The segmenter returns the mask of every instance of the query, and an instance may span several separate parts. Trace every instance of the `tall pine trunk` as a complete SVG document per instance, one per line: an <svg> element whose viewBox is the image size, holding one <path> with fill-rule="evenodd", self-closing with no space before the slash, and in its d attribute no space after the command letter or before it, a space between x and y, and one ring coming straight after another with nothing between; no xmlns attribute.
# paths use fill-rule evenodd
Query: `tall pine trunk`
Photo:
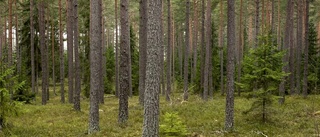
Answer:
<svg viewBox="0 0 320 137"><path fill-rule="evenodd" d="M61 102L64 103L65 103L64 86L64 77L65 79L64 70L64 51L63 36L62 19L62 5L61 0L59 0L59 47L60 55L59 53L60 59L60 86Z"/></svg>
<svg viewBox="0 0 320 137"><path fill-rule="evenodd" d="M206 15L206 37L205 41L206 40L205 60L204 77L204 87L203 98L206 102L208 99L208 93L213 91L209 88L210 83L209 85L210 79L209 81L210 75L209 77L210 71L210 66L208 65L212 64L210 62L211 43L211 36L212 32L211 27L211 0L207 0Z"/></svg>
<svg viewBox="0 0 320 137"><path fill-rule="evenodd" d="M47 50L45 34L45 15L44 4L44 0L42 0L38 3L39 9L38 7L39 15L39 27L40 43L41 53L42 77L42 105L45 105L47 102L47 98L48 82L47 72L48 74L48 70L47 61L48 63L47 56Z"/></svg>
<svg viewBox="0 0 320 137"><path fill-rule="evenodd" d="M148 9L148 21L147 25L148 29L147 40L147 59L146 73L146 86L144 102L144 113L143 128L142 137L158 137L159 135L159 95L160 71L161 70L159 65L160 59L160 53L161 40L161 14L162 16L161 9L161 1L157 0L149 0Z"/></svg>
<svg viewBox="0 0 320 137"><path fill-rule="evenodd" d="M304 65L303 82L303 96L306 97L307 97L308 91L308 78L307 80L308 74L308 64L309 52L308 47L309 49L309 40L308 42L309 34L309 29L308 31L309 25L309 0L306 0L305 7L306 7L305 10L305 38L304 36L305 41L303 42L305 42L304 57Z"/></svg>
<svg viewBox="0 0 320 137"><path fill-rule="evenodd" d="M115 22L116 34L115 39L116 37L115 44L115 62L116 60L115 65L115 96L118 97L119 97L119 87L120 89L119 84L119 51L118 36L118 0L115 0Z"/></svg>
<svg viewBox="0 0 320 137"><path fill-rule="evenodd" d="M188 72L189 60L189 55L190 39L190 18L189 20L190 12L190 0L187 0L186 3L186 27L185 25L186 29L186 38L185 38L186 40L185 45L184 66L184 100L188 100L188 74L189 70Z"/></svg>
<svg viewBox="0 0 320 137"><path fill-rule="evenodd" d="M171 85L171 79L172 79L171 75L171 71L172 63L171 58L172 38L172 32L171 28L172 30L171 17L171 0L167 0L167 4L168 8L167 6L168 16L168 29L167 33L168 37L167 54L167 84L166 97L166 101L170 101Z"/></svg>
<svg viewBox="0 0 320 137"><path fill-rule="evenodd" d="M128 97L130 90L130 81L129 83L130 77L130 72L129 74L130 68L128 67L131 67L129 62L130 56L129 51L130 53L130 38L129 17L129 0L120 0L120 23L121 27L120 32L121 36L120 37L120 64L119 72L120 82L119 103L119 118L118 120L119 124L123 124L127 122L128 118Z"/></svg>
<svg viewBox="0 0 320 137"><path fill-rule="evenodd" d="M228 38L227 39L227 79L226 100L226 114L225 129L228 131L232 131L234 127L234 70L235 72L234 63L234 50L236 45L235 44L236 39L235 36L235 1L233 0L228 0L228 9L227 16L228 14L227 34Z"/></svg>
<svg viewBox="0 0 320 137"><path fill-rule="evenodd" d="M34 4L33 0L30 0L30 37L31 53L31 81L32 89L32 93L35 93L35 59L34 55L35 57L34 44L34 25L33 20L34 22L33 16L34 8Z"/></svg>
<svg viewBox="0 0 320 137"><path fill-rule="evenodd" d="M73 30L74 21L73 12L73 0L67 0L67 43L68 61L68 101L69 103L73 103L73 97L74 93L73 91L74 87L73 71L74 73L73 62L73 44L74 39L73 38L74 35L72 34L74 33Z"/></svg>
<svg viewBox="0 0 320 137"><path fill-rule="evenodd" d="M224 51L223 50L224 44L223 43L224 39L223 34L224 29L222 28L224 28L223 9L223 0L220 0L220 15L219 36L219 50L220 66L220 88L222 96L224 93L224 72L223 70L224 66L223 68L224 62L223 64L224 59L223 54Z"/></svg>
<svg viewBox="0 0 320 137"><path fill-rule="evenodd" d="M139 36L139 102L143 107L144 99L145 87L146 69L146 61L147 61L146 57L147 37L147 1L145 0L140 0L139 4L140 8L139 15L140 13L140 17Z"/></svg>
<svg viewBox="0 0 320 137"><path fill-rule="evenodd" d="M78 0L73 0L73 5L74 11L73 9L74 15L74 46L75 64L75 68L74 72L75 76L75 82L74 99L74 109L78 111L80 111L80 102L81 84L81 75L80 70L81 70L80 66L79 43L79 38L78 15Z"/></svg>
<svg viewBox="0 0 320 137"><path fill-rule="evenodd" d="M102 57L99 55L101 48L100 49L101 45L100 46L101 40L101 21L100 12L101 14L100 7L100 2L97 0L90 0L90 103L89 120L88 133L91 134L99 131L100 130L99 125L99 96L98 98L100 91L100 80L99 78L100 68L99 64L101 63L99 58Z"/></svg>
<svg viewBox="0 0 320 137"><path fill-rule="evenodd" d="M303 0L299 0L298 3L298 10L297 27L297 31L296 35L297 40L296 53L296 57L297 61L295 66L296 70L296 84L295 89L296 89L295 93L300 94L301 92L301 74L301 50L303 49L302 46L302 39L303 39L302 35L302 31L303 23L302 25L303 19L303 8L304 4Z"/></svg>

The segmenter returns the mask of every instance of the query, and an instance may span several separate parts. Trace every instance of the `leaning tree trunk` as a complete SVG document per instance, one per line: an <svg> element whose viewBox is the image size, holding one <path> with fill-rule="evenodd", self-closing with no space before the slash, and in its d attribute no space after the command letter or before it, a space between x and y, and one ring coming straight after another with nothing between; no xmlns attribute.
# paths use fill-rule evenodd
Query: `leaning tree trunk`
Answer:
<svg viewBox="0 0 320 137"><path fill-rule="evenodd" d="M235 72L234 63L234 51L236 38L235 37L235 1L233 0L228 0L228 10L227 14L228 14L227 34L228 38L227 39L227 65L227 80L226 99L226 114L225 129L228 131L232 131L234 127L233 128L234 124L234 70Z"/></svg>

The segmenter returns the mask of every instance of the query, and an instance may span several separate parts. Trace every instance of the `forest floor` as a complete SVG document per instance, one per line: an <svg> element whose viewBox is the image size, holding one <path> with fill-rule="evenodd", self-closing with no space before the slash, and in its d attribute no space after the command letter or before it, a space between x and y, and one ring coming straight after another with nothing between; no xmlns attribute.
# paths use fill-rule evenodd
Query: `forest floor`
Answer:
<svg viewBox="0 0 320 137"><path fill-rule="evenodd" d="M244 114L243 112L250 108L255 99L248 99L243 96L239 97L235 96L235 130L232 134L224 132L225 105L225 96L221 96L220 94L216 94L213 99L207 102L202 101L197 95L191 95L189 101L185 102L181 102L182 94L177 93L172 99L172 103L167 103L161 95L160 108L160 125L163 120L163 115L167 112L171 113L176 112L186 126L189 136L199 136L203 137L224 136L289 136L301 137L304 136L317 136L320 126L320 95L310 95L306 100L300 96L290 96L286 97L286 101L283 105L279 105L277 101L274 101L268 115L268 122L261 122L261 116L256 113L252 113ZM60 103L60 96L54 96L52 93L50 100L46 106L41 105L41 99L37 98L33 104L29 104L23 105L19 115L10 117L8 120L11 124L10 128L0 133L0 136L8 136L29 137L33 136L42 137L47 137L87 136L88 117L89 107L89 100L82 97L81 106L81 112L77 112L73 109L73 105L68 103L64 104ZM119 126L117 122L118 114L118 99L111 95L106 95L104 104L100 105L100 132L91 136L122 137L137 137L141 136L143 119L143 109L138 103L138 96L129 98L129 119L126 127Z"/></svg>

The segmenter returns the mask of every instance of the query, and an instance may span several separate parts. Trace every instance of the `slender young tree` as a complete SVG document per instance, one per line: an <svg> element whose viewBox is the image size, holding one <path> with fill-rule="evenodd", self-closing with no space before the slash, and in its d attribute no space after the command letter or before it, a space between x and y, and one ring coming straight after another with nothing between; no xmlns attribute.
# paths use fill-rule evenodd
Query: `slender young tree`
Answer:
<svg viewBox="0 0 320 137"><path fill-rule="evenodd" d="M147 36L147 53L146 76L146 82L144 104L144 115L143 126L142 137L159 137L159 103L160 75L160 68L159 64L160 60L161 36L161 32L160 28L161 24L161 0L149 0L148 5L148 9Z"/></svg>
<svg viewBox="0 0 320 137"><path fill-rule="evenodd" d="M190 0L186 0L186 34L185 38L186 40L185 45L184 66L184 100L188 100L188 74L189 70L188 72L189 60L189 56L190 40L190 18L189 20L190 12Z"/></svg>
<svg viewBox="0 0 320 137"><path fill-rule="evenodd" d="M60 55L59 53L60 59L60 85L61 101L63 103L65 103L64 88L64 77L65 79L64 72L64 53L63 40L63 36L62 19L62 5L61 0L59 0L59 47L60 53L59 51Z"/></svg>
<svg viewBox="0 0 320 137"><path fill-rule="evenodd" d="M67 0L67 43L68 61L68 101L69 103L73 103L73 99L74 91L73 93L74 85L74 79L73 75L74 69L73 64L73 44L74 46L73 40L74 42L73 35L73 27L74 23L73 8L73 0Z"/></svg>
<svg viewBox="0 0 320 137"><path fill-rule="evenodd" d="M78 0L73 0L73 4L74 20L74 27L73 25L74 33L74 47L75 65L75 82L74 99L74 109L78 111L80 111L80 100L81 86L81 82L80 63L79 46L79 35L78 18Z"/></svg>
<svg viewBox="0 0 320 137"><path fill-rule="evenodd" d="M101 24L101 19L100 15L101 11L99 11L100 4L99 0L90 0L90 103L89 120L88 133L91 134L99 131L100 130L99 125L99 100L98 100L100 85L99 86L100 82L99 76L100 68L99 63L100 65L100 57L99 53L101 49L101 45L99 45L101 41L101 27L100 22Z"/></svg>
<svg viewBox="0 0 320 137"><path fill-rule="evenodd" d="M32 93L35 93L35 62L34 55L35 57L34 50L34 25L33 20L34 22L33 15L34 4L33 0L30 0L30 37L31 53L31 81L32 89Z"/></svg>
<svg viewBox="0 0 320 137"><path fill-rule="evenodd" d="M130 78L129 77L129 66L129 59L130 53L129 55L130 49L130 38L129 17L129 0L120 0L120 17L121 15L120 22L121 27L120 32L121 36L120 37L120 61L119 76L120 80L119 105L119 115L118 120L119 124L125 124L128 119L128 97L130 89L129 82Z"/></svg>
<svg viewBox="0 0 320 137"><path fill-rule="evenodd" d="M144 99L145 87L146 69L146 63L147 59L146 58L147 32L147 1L145 0L140 0L139 4L140 8L139 15L140 13L140 17L139 36L139 102L143 107Z"/></svg>
<svg viewBox="0 0 320 137"><path fill-rule="evenodd" d="M228 9L227 16L228 14L227 34L227 60L227 80L226 99L226 114L225 129L228 131L232 131L234 127L234 70L235 72L234 63L234 50L236 45L235 44L236 39L235 36L235 0L228 0Z"/></svg>

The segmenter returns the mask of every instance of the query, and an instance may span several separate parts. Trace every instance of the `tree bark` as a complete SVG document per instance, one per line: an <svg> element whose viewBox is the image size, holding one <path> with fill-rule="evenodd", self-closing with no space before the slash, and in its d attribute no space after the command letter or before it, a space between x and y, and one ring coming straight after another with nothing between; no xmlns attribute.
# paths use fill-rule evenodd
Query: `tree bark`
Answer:
<svg viewBox="0 0 320 137"><path fill-rule="evenodd" d="M289 37L290 41L290 44L288 48L290 48L289 51L290 51L289 62L289 67L290 75L289 73L290 85L290 94L295 94L295 72L294 74L295 68L294 70L295 64L294 45L295 41L293 33L294 33L294 16L293 18L294 14L294 1L292 1L290 14L289 14L286 16L290 15L291 20L290 23L290 32L288 33L290 38Z"/></svg>
<svg viewBox="0 0 320 137"><path fill-rule="evenodd" d="M161 9L161 0L149 0L148 9L147 38L147 53L146 76L146 86L144 102L144 115L143 128L142 137L159 137L159 86L160 81L159 77L160 73L160 66L158 65L160 61L160 55L161 37L161 14L162 16Z"/></svg>
<svg viewBox="0 0 320 137"><path fill-rule="evenodd" d="M147 33L147 1L145 0L140 0L139 4L140 8L140 12L139 10L140 15L140 19L139 34L139 102L143 107L144 101L145 86L146 70L146 61L147 61L146 57Z"/></svg>
<svg viewBox="0 0 320 137"><path fill-rule="evenodd" d="M74 108L76 111L80 111L81 110L80 106L80 102L81 84L81 75L80 70L81 72L80 63L79 42L79 38L78 15L78 0L73 0L74 23L73 22L74 26L74 46L75 64L75 71L74 69L75 75L75 81L74 104Z"/></svg>
<svg viewBox="0 0 320 137"><path fill-rule="evenodd" d="M73 52L74 54L73 47L74 43L73 42L73 27L74 23L73 8L73 0L67 0L67 43L68 61L68 101L69 103L73 103L73 99L74 91L73 93L74 83L73 74L74 70L73 63Z"/></svg>
<svg viewBox="0 0 320 137"><path fill-rule="evenodd" d="M120 32L121 36L120 37L120 66L119 70L120 82L119 103L119 118L118 120L119 124L124 124L127 122L128 118L128 95L130 91L130 81L129 83L130 78L129 71L130 64L129 62L130 56L129 51L130 53L130 38L129 17L129 1L127 0L120 0L120 23L121 27Z"/></svg>
<svg viewBox="0 0 320 137"><path fill-rule="evenodd" d="M227 39L227 46L228 50L227 55L227 84L226 95L227 93L226 100L226 114L225 129L228 131L232 131L234 127L234 70L235 72L234 63L234 51L236 38L235 37L235 1L233 0L228 0L228 10L227 14L228 14L227 34L228 38Z"/></svg>
<svg viewBox="0 0 320 137"><path fill-rule="evenodd" d="M61 0L59 0L59 47L60 53L59 51L60 55L59 53L60 59L60 86L61 102L64 103L65 103L64 86L64 77L65 79L64 70L64 51L63 36L62 19L62 5Z"/></svg>
<svg viewBox="0 0 320 137"><path fill-rule="evenodd" d="M98 58L102 57L99 55L101 48L100 49L101 45L100 46L101 40L101 24L100 26L101 21L100 12L101 14L100 7L100 2L97 0L90 0L90 105L89 120L88 133L91 134L99 131L99 100L98 95L99 97L100 81L99 76L100 68L99 63L100 65L100 59Z"/></svg>
<svg viewBox="0 0 320 137"><path fill-rule="evenodd" d="M184 100L188 100L188 74L189 70L188 72L189 61L189 57L188 53L189 55L190 39L190 26L189 28L190 22L190 18L189 20L190 12L190 0L187 0L186 3L186 37L185 50L184 67Z"/></svg>

